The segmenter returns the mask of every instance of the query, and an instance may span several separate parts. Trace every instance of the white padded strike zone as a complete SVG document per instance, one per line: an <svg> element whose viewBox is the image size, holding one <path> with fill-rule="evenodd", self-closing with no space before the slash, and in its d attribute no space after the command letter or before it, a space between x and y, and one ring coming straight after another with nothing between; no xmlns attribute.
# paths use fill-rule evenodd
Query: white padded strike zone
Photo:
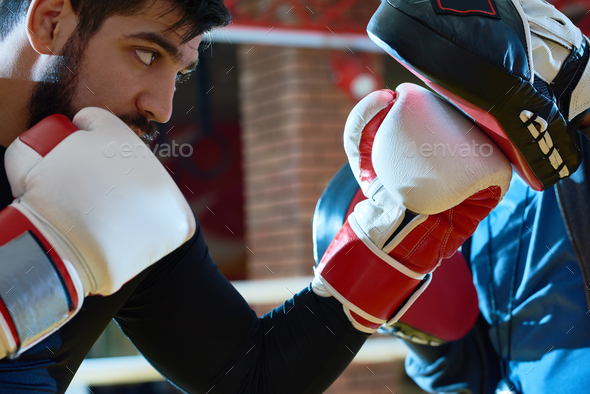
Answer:
<svg viewBox="0 0 590 394"><path fill-rule="evenodd" d="M489 137L472 122L447 103L430 91L413 84L402 84L396 89L397 95L396 101L384 120L375 138L372 155L374 169L381 182L394 198L408 209L419 214L434 214L445 211L474 194L491 186L498 185L504 193L508 190L512 173L510 162ZM393 156L391 152L401 152ZM447 174L455 174L452 178Z"/></svg>

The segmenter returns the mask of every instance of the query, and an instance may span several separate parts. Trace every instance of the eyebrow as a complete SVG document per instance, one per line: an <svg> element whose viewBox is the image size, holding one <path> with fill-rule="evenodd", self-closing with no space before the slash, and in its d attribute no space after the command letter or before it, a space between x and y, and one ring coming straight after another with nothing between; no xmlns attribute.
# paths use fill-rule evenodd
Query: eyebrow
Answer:
<svg viewBox="0 0 590 394"><path fill-rule="evenodd" d="M141 32L139 33L131 34L123 36L126 39L133 39L145 41L159 46L172 58L175 63L180 64L182 57L180 52L178 48L168 39L164 36L158 33L154 32ZM199 60L197 57L197 60L188 64L184 69L188 72L194 71L198 64Z"/></svg>

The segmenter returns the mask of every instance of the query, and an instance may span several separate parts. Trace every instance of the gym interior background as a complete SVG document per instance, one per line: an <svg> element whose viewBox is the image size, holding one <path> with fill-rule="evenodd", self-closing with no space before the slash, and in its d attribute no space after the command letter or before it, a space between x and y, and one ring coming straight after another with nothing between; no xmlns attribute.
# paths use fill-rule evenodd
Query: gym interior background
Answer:
<svg viewBox="0 0 590 394"><path fill-rule="evenodd" d="M177 89L171 122L160 126L160 136L150 148L169 170L190 203L201 225L212 256L222 272L249 292L245 297L260 316L300 290L310 280L314 263L311 222L316 202L331 178L346 161L342 145L342 132L348 114L358 100L371 91L384 88L393 89L402 82L420 82L370 41L364 31L368 21L380 0L225 0L233 16L233 25L213 33L209 47L203 46L199 66L190 80ZM111 323L94 347L75 377L68 394L180 393L150 368L115 324ZM375 335L368 350L354 362L327 392L341 394L422 393L405 374L403 366L404 349L396 340ZM553 2L588 34L590 21L588 1L561 0Z"/></svg>

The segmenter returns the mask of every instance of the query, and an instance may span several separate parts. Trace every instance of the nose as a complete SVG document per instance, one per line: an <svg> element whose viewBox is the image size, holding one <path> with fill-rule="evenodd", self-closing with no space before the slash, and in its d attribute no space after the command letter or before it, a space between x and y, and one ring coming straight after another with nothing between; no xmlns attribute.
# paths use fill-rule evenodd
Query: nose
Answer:
<svg viewBox="0 0 590 394"><path fill-rule="evenodd" d="M175 90L175 76L172 78L155 78L144 81L144 87L137 99L136 105L141 114L148 119L161 123L165 123L169 121L172 113L173 102L173 98Z"/></svg>

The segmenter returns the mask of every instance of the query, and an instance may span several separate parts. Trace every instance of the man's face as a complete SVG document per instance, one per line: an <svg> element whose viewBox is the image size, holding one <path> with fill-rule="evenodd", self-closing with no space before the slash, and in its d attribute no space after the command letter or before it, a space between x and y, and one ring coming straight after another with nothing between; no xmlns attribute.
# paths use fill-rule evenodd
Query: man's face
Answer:
<svg viewBox="0 0 590 394"><path fill-rule="evenodd" d="M90 106L108 109L123 120L139 135L147 139L155 137L156 128L153 122L167 122L171 116L173 95L178 77L196 66L200 36L181 45L181 31L163 33L180 18L176 12L167 13L166 1L158 1L142 14L127 17L115 16L106 19L98 32L92 36L85 45L74 33L55 60L51 68L45 72L45 83L40 83L35 87L30 100L30 127L49 115L59 112L71 118L81 109Z"/></svg>

